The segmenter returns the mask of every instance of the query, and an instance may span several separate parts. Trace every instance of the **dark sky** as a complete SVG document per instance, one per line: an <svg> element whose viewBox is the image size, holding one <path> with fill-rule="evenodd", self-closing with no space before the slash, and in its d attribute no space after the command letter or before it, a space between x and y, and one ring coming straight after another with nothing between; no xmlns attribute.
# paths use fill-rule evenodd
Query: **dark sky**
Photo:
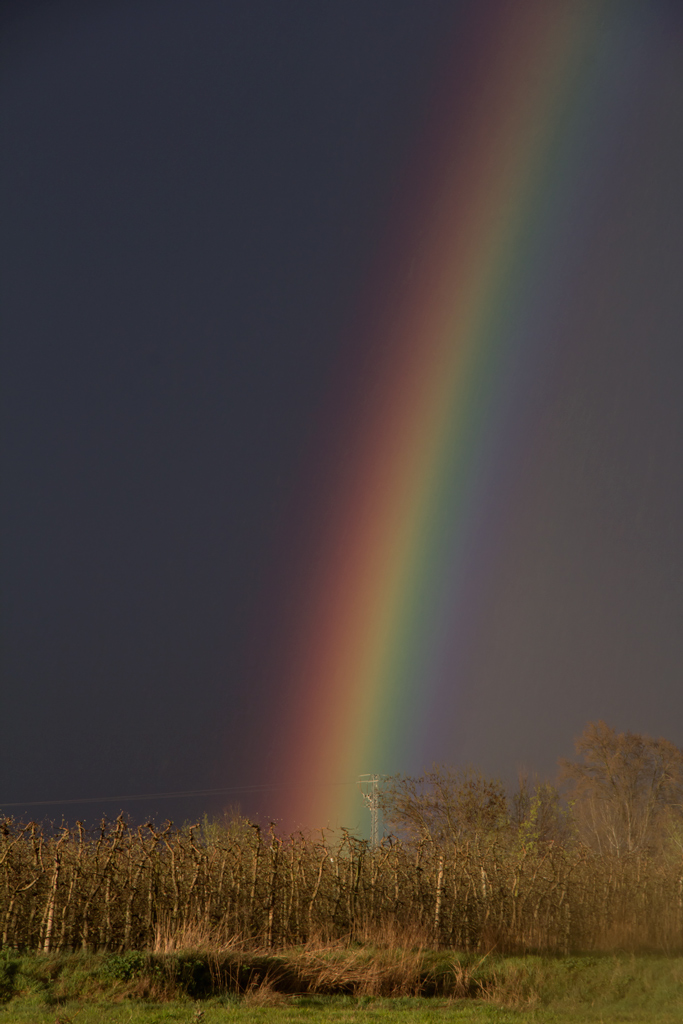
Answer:
<svg viewBox="0 0 683 1024"><path fill-rule="evenodd" d="M474 8L451 0L196 1L23 2L1 6L2 230L2 653L0 805L55 800L52 806L13 808L18 813L94 816L113 809L183 819L239 802L248 812L269 814L268 793L243 789L277 782L267 758L264 704L278 692L277 666L259 653L274 641L258 624L278 622L278 554L297 534L295 499L349 345L349 326L429 102L445 46ZM535 512L514 517L490 615L496 634L483 636L471 668L474 681L460 732L462 757L506 773L522 761L547 773L590 716L683 741L683 678L683 475L683 43L660 31L616 148L599 226L577 272L550 384L538 400L538 443L523 486ZM224 788L236 791L213 797L67 805L65 799Z"/></svg>

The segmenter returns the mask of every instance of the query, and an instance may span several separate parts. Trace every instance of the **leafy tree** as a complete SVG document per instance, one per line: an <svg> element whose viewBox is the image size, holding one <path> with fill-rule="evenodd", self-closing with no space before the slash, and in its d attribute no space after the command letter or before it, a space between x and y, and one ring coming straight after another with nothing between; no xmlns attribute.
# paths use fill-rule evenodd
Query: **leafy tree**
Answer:
<svg viewBox="0 0 683 1024"><path fill-rule="evenodd" d="M683 793L683 752L671 742L629 732L619 733L602 722L588 724L575 745L581 760L560 759L561 777L568 784L580 838L597 853L623 857L653 851L664 839L673 815L678 813Z"/></svg>
<svg viewBox="0 0 683 1024"><path fill-rule="evenodd" d="M511 795L510 802L511 823L516 828L518 836L524 846L542 846L546 844L566 845L574 836L575 831L571 817L570 810L556 786L549 782L542 781L537 777L530 778L526 773L520 773L517 790Z"/></svg>

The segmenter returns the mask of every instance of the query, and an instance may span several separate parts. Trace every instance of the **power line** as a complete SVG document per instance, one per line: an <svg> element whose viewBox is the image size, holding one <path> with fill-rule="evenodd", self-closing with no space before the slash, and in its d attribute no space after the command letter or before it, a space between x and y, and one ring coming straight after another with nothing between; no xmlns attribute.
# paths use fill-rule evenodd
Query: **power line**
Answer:
<svg viewBox="0 0 683 1024"><path fill-rule="evenodd" d="M232 793L260 792L295 788L302 789L304 784L296 784L270 783L259 785L249 785L211 789L187 791L171 791L159 793L143 794L131 794L120 796L109 796L23 801L0 802L0 809L87 804L98 803L110 803L165 799L174 799L226 795ZM347 786L355 784L351 782L329 782L322 785L329 786Z"/></svg>

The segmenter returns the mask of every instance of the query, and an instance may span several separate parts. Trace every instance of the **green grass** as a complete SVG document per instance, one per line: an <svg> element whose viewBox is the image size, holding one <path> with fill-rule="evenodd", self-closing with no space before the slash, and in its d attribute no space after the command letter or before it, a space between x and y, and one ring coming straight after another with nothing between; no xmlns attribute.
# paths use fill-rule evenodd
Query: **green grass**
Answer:
<svg viewBox="0 0 683 1024"><path fill-rule="evenodd" d="M205 954L186 953L156 957L141 953L109 954L20 955L8 950L0 952L0 1024L151 1024L162 1021L195 1024L262 1022L272 1024L428 1024L459 1022L502 1024L679 1024L683 1019L683 957L615 955L557 958L530 956L473 958L447 951L421 953L425 976L445 986L449 975L464 982L469 998L301 994L277 991L291 984L296 963L312 953L302 950L276 956L243 954L239 969L231 974L235 987L243 990L214 992L229 976L215 972L218 961ZM396 971L406 966L408 982L414 982L415 950L408 959L395 950L386 971L375 966L388 951L364 949L313 951L318 960L333 963L333 972L319 977L353 980L357 988L364 968L373 986L396 978Z"/></svg>
<svg viewBox="0 0 683 1024"><path fill-rule="evenodd" d="M130 1002L117 1004L100 1001L85 1004L73 1002L50 1008L30 1000L17 1000L0 1011L0 1020L9 1024L154 1024L165 1022L181 1024L313 1024L446 1024L458 1022L470 1024L618 1024L680 1024L682 1017L681 1009L651 1006L640 1010L627 1006L612 1005L561 1007L552 1006L512 1009L468 1001L449 1001L435 998L375 999L344 997L287 997L283 1005L259 1006L235 1002L222 997L203 1001L200 1006L189 1001L176 1001L169 1003Z"/></svg>

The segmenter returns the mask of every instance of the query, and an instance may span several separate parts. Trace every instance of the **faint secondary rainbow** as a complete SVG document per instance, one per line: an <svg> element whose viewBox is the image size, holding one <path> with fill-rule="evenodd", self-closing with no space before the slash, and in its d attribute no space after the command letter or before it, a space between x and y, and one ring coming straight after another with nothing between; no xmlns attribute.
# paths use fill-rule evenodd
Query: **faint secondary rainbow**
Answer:
<svg viewBox="0 0 683 1024"><path fill-rule="evenodd" d="M469 73L447 76L409 174L405 203L392 227L381 274L372 284L361 327L367 354L353 414L349 414L346 458L340 460L319 549L311 559L308 605L299 609L288 669L290 721L279 723L286 738L281 761L290 792L283 818L289 825L353 824L352 802L356 799L352 783L359 773L401 769L398 752L420 741L439 680L438 662L447 656L454 600L465 560L476 558L476 524L486 512L487 474L507 443L501 410L511 367L525 357L519 329L529 297L538 288L556 217L562 214L562 184L586 96L586 77L607 6L598 0L525 0L482 6L488 13L470 23Z"/></svg>

